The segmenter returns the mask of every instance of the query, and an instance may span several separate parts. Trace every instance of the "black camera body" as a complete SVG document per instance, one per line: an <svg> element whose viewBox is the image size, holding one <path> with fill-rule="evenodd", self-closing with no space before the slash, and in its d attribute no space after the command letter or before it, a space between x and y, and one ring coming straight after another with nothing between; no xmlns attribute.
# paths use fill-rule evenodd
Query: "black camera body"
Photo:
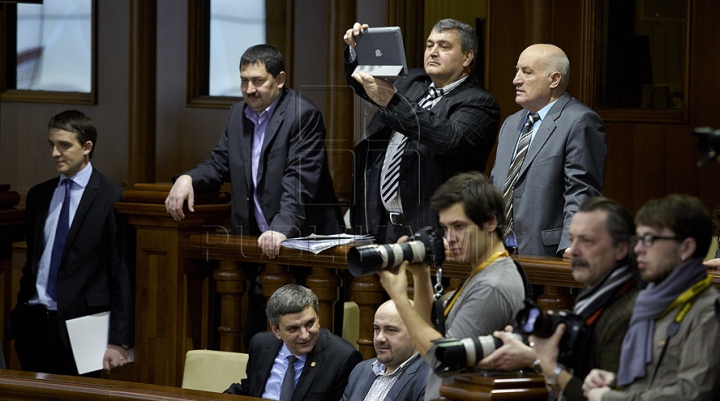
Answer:
<svg viewBox="0 0 720 401"><path fill-rule="evenodd" d="M415 233L415 240L397 244L377 244L367 245L351 248L348 252L347 256L350 273L357 277L373 274L379 270L396 267L406 260L412 263L424 262L439 267L445 260L445 249L442 237L432 227L428 226Z"/></svg>
<svg viewBox="0 0 720 401"><path fill-rule="evenodd" d="M525 306L516 316L516 322L514 326L514 332L523 335L528 335L532 334L538 337L545 338L552 336L560 323L565 324L566 328L559 344L559 349L558 362L569 367L577 367L579 363L587 336L588 329L583 318L578 315L568 311L562 310L549 314L541 309L537 304L530 300L525 300Z"/></svg>

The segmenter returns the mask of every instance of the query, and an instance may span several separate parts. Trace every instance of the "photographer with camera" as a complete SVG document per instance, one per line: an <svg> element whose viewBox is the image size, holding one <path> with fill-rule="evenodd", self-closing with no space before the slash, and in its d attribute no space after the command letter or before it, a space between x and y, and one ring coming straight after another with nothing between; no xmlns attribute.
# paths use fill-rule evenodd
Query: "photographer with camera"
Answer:
<svg viewBox="0 0 720 401"><path fill-rule="evenodd" d="M525 293L523 280L517 268L505 249L501 235L505 221L502 195L480 172L458 174L450 179L437 190L431 199L431 206L438 212L440 225L445 231L445 237L456 261L468 263L473 270L448 301L444 303L434 326L431 314L434 305L429 266L422 264L411 264L406 261L401 264L397 272L382 270L378 272L382 286L394 301L417 349L432 369L437 364L434 341L446 337L462 338L489 334L513 322L516 312L522 308ZM427 380L425 400L440 398L439 390L444 380L431 370ZM414 285L414 305L411 304L407 292L408 286L407 271L412 272Z"/></svg>
<svg viewBox="0 0 720 401"><path fill-rule="evenodd" d="M692 400L705 401L716 400L720 385L720 353L712 351L720 342L720 296L702 262L711 242L712 226L710 215L698 199L691 196L674 194L661 199L651 200L641 207L635 217L637 242L634 249L641 278L650 283L637 296L628 330L623 342L617 375L606 370L593 369L585 379L583 390L589 400L650 400L659 401Z"/></svg>
<svg viewBox="0 0 720 401"><path fill-rule="evenodd" d="M531 365L535 371L544 374L546 381L558 396L562 395L569 400L582 400L582 380L592 368L616 369L619 363L620 349L630 318L637 293L637 270L631 266L631 239L634 233L634 223L631 215L622 205L603 197L593 197L583 202L571 221L569 228L571 244L573 278L584 286L577 298L574 312L584 320L587 334L584 341L580 340L572 348L571 362L563 361L560 356L566 329L566 324L559 324L550 338L542 338L536 335L531 336L532 348L516 339L509 332L498 332L493 335L503 340L503 345L479 362L478 367L484 369L514 370ZM567 367L562 366L562 362L569 363Z"/></svg>

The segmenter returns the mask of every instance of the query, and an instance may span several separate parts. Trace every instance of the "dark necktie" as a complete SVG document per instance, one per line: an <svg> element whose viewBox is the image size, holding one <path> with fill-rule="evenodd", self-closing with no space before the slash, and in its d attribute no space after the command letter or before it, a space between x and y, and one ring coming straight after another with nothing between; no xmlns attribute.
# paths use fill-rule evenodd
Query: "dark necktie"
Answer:
<svg viewBox="0 0 720 401"><path fill-rule="evenodd" d="M503 197L506 209L506 226L503 234L506 237L513 228L513 203L512 199L515 185L518 179L520 170L530 144L532 129L534 122L539 120L539 115L535 113L529 115L519 138L516 151L507 176L504 186Z"/></svg>
<svg viewBox="0 0 720 401"><path fill-rule="evenodd" d="M388 204L397 196L399 181L400 166L403 152L408 138L404 135L397 132L394 132L387 150L388 153L383 164L383 173L381 176L381 198L385 204ZM438 89L431 85L428 95L419 102L419 106L425 109L431 109L434 100L444 95L443 89Z"/></svg>
<svg viewBox="0 0 720 401"><path fill-rule="evenodd" d="M280 401L289 401L291 400L295 385L295 369L294 364L297 359L294 355L287 356L288 362L288 366L281 386Z"/></svg>
<svg viewBox="0 0 720 401"><path fill-rule="evenodd" d="M69 230L69 210L71 198L71 191L73 180L67 179L63 182L65 186L65 194L58 220L54 242L52 248L51 257L47 287L47 293L53 300L57 300L57 289L56 284L58 272L60 267L64 248Z"/></svg>

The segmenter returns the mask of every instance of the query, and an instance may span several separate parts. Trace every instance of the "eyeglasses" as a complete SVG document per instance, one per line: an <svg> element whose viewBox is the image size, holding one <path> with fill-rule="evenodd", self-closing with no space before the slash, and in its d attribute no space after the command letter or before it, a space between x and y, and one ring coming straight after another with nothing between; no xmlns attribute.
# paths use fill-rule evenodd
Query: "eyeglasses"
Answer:
<svg viewBox="0 0 720 401"><path fill-rule="evenodd" d="M674 236L673 237L667 236L661 236L650 234L646 234L642 236L635 236L634 241L634 245L639 243L645 248L649 248L653 245L656 240L671 240L680 241L682 238Z"/></svg>

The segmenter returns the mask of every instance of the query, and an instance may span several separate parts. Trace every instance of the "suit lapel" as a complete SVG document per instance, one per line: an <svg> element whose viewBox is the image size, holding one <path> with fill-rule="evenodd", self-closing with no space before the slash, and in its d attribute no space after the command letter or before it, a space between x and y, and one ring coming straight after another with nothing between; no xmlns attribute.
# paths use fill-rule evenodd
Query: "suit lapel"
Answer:
<svg viewBox="0 0 720 401"><path fill-rule="evenodd" d="M557 126L556 119L560 116L561 112L567 104L571 98L566 91L556 102L542 121L531 143L518 175L522 176L528 168L553 133Z"/></svg>
<svg viewBox="0 0 720 401"><path fill-rule="evenodd" d="M276 356L283 344L282 340L276 339L261 349L261 354L258 358L257 374L258 374L256 382L259 384L259 390L258 394L252 394L252 392L248 395L256 397L261 397L265 390L266 384L271 372ZM255 381L254 377L252 381Z"/></svg>
<svg viewBox="0 0 720 401"><path fill-rule="evenodd" d="M283 89L279 100L267 126L261 150L260 159L258 167L258 176L257 181L259 186L264 177L264 168L267 157L267 151L270 145L279 131L283 124L284 118L288 105L289 94L287 89Z"/></svg>
<svg viewBox="0 0 720 401"><path fill-rule="evenodd" d="M509 170L511 164L515 153L515 148L520 136L524 122L524 118L527 113L524 109L520 112L515 114L515 121L508 121L507 123L510 139L506 141L499 141L499 147L495 155L507 155L497 161L500 167L499 171L502 175L498 177L499 181L498 181L502 186L502 191L504 191L505 184Z"/></svg>
<svg viewBox="0 0 720 401"><path fill-rule="evenodd" d="M63 253L63 261L66 256L68 250L71 246L77 235L84 219L99 193L100 177L96 170L93 171L79 203L69 230Z"/></svg>
<svg viewBox="0 0 720 401"><path fill-rule="evenodd" d="M395 400L405 387L410 381L413 377L417 370L420 365L419 363L424 363L419 354L416 354L413 358L409 365L393 385L388 393L385 398L386 401L390 401Z"/></svg>
<svg viewBox="0 0 720 401"><path fill-rule="evenodd" d="M326 356L325 352L326 344L326 334L320 328L318 340L314 348L307 356L301 376L291 398L291 401L300 401L304 399L307 392L316 375L321 368L324 360Z"/></svg>

